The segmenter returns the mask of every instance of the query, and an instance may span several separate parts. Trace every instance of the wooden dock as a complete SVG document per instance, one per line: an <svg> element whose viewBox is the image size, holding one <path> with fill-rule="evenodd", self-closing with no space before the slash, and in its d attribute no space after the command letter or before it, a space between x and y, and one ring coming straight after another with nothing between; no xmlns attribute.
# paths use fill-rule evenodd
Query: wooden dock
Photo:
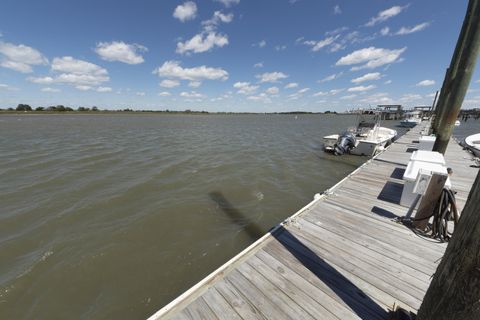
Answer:
<svg viewBox="0 0 480 320"><path fill-rule="evenodd" d="M445 243L422 237L402 225L392 221L393 218L405 215L408 209L399 205L403 184L402 176L420 131L425 124L421 124L407 133L383 153L363 165L335 186L291 217L152 316L151 319L348 319L387 319L387 312L396 304L414 312L419 308L427 288L446 247ZM459 209L463 207L478 170L473 167L472 156L461 148L455 141L450 141L446 156L447 165L453 168L452 185L457 192L457 202Z"/></svg>

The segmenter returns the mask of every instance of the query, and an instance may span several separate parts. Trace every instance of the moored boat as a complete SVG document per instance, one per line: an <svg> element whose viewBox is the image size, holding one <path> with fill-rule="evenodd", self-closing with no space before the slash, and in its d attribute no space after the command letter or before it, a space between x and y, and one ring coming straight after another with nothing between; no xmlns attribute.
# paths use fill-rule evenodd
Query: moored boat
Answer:
<svg viewBox="0 0 480 320"><path fill-rule="evenodd" d="M475 156L476 157L480 157L480 133L476 133L478 134L471 135L465 138L464 143L465 147L469 149Z"/></svg>
<svg viewBox="0 0 480 320"><path fill-rule="evenodd" d="M356 155L361 155L372 156L381 151L394 140L397 134L396 130L390 129L385 127L381 127L377 116L375 116L371 119L366 119L363 115L356 128L348 128L344 133L331 135L323 137L325 151L330 151L337 155L348 153Z"/></svg>
<svg viewBox="0 0 480 320"><path fill-rule="evenodd" d="M410 111L412 112L407 112L405 115L405 120L404 118L401 122L400 120L400 126L403 127L407 127L411 128L414 127L422 121L421 115L420 111Z"/></svg>

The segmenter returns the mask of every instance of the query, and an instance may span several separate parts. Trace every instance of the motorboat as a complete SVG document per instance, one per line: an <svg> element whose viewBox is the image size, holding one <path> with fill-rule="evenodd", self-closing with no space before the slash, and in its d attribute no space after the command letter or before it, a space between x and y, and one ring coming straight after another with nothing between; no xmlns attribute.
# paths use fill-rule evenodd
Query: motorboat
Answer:
<svg viewBox="0 0 480 320"><path fill-rule="evenodd" d="M470 150L471 150L475 157L480 157L480 133L476 133L478 134L471 135L465 138L464 143L465 147Z"/></svg>
<svg viewBox="0 0 480 320"><path fill-rule="evenodd" d="M401 120L400 122L400 126L403 127L413 128L414 127L422 121L421 114L421 112L419 111L410 111L412 112L407 112L405 115L405 119Z"/></svg>
<svg viewBox="0 0 480 320"><path fill-rule="evenodd" d="M393 141L397 135L397 131L385 127L381 127L378 115L373 116L369 119L362 115L362 116L356 127L349 128L341 134L335 134L323 137L325 151L332 152L336 155L341 155L347 153L358 155L372 156L381 151Z"/></svg>

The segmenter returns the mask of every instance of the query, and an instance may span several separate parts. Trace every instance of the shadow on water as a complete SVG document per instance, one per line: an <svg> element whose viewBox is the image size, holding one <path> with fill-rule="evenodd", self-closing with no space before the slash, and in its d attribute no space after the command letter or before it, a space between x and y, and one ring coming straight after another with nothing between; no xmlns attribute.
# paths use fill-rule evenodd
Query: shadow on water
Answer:
<svg viewBox="0 0 480 320"><path fill-rule="evenodd" d="M304 266L321 281L325 284L356 314L363 319L381 319L386 318L387 312L353 283L339 272L307 246L301 242L298 238L282 226L278 227L271 235ZM263 230L240 211L235 208L220 192L212 192L208 194L212 200L217 203L226 215L236 224L243 226L246 232L254 239L258 239L264 234Z"/></svg>
<svg viewBox="0 0 480 320"><path fill-rule="evenodd" d="M236 224L242 227L252 240L256 240L263 236L267 232L252 221L238 210L224 197L222 193L217 191L209 192L210 199L213 200L226 215L228 217Z"/></svg>

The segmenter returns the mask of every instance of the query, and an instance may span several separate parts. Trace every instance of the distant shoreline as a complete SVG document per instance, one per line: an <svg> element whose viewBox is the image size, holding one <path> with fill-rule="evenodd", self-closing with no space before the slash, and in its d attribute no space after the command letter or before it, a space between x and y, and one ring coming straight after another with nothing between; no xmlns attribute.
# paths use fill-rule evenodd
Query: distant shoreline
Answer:
<svg viewBox="0 0 480 320"><path fill-rule="evenodd" d="M195 111L154 111L150 110L140 111L118 111L114 110L110 111L105 110L93 111L27 111L5 110L1 110L0 115L66 115L140 115L144 114L155 115L316 115L320 114L329 115L335 115L350 114L352 113L336 112L304 112L300 111L294 112L267 112L263 113L247 112L217 112Z"/></svg>

